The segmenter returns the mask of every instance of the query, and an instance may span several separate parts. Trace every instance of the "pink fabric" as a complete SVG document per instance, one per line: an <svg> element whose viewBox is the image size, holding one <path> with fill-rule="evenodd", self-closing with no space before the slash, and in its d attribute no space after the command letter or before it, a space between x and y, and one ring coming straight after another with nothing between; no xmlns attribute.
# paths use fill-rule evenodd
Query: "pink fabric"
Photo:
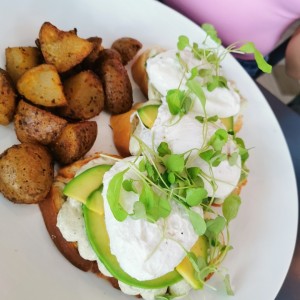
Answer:
<svg viewBox="0 0 300 300"><path fill-rule="evenodd" d="M276 45L287 28L295 21L300 18L300 0L249 0L245 1L241 0L165 0L164 3L185 15L198 24L209 23L213 25L217 30L219 36L225 46L238 41L242 43L249 41L254 42L257 48L266 56Z"/></svg>

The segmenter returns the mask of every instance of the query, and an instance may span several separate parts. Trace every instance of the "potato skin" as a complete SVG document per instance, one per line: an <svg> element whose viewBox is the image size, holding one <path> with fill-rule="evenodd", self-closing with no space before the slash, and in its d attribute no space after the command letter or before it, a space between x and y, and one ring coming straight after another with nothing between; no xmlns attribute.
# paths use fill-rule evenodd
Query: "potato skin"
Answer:
<svg viewBox="0 0 300 300"><path fill-rule="evenodd" d="M53 114L28 103L23 100L21 100L18 104L16 112L14 119L14 123L16 135L20 142L28 142L39 143L45 145L47 145L55 141L60 134L67 123L65 119L59 117Z"/></svg>
<svg viewBox="0 0 300 300"><path fill-rule="evenodd" d="M61 134L55 142L50 145L50 148L54 156L59 163L63 165L69 164L81 158L90 150L94 143L96 139L97 135L97 123L94 121L85 121L77 123L68 124L64 128Z"/></svg>
<svg viewBox="0 0 300 300"><path fill-rule="evenodd" d="M54 168L52 158L48 150L42 145L27 143L14 145L1 154L0 159L0 190L7 199L15 203L32 204L43 200L50 190L53 180Z"/></svg>
<svg viewBox="0 0 300 300"><path fill-rule="evenodd" d="M12 81L8 73L4 70L0 69L0 124L3 125L7 125L12 121L15 110L17 97L13 85Z"/></svg>
<svg viewBox="0 0 300 300"><path fill-rule="evenodd" d="M119 52L122 58L122 62L124 66L125 65L134 58L138 51L142 48L142 44L137 40L133 38L127 37L123 37L114 41L111 47L113 49L114 49Z"/></svg>
<svg viewBox="0 0 300 300"><path fill-rule="evenodd" d="M95 73L90 70L86 70L79 73L73 76L68 79L63 83L64 89L64 93L66 97L68 104L65 106L58 109L58 113L62 116L72 119L77 120L86 120L96 116L103 110L104 106L105 97L103 88L102 83L100 79Z"/></svg>
<svg viewBox="0 0 300 300"><path fill-rule="evenodd" d="M133 101L132 88L130 80L126 70L121 61L120 56L118 52L112 49L104 49L100 54L99 59L95 63L95 71L100 77L103 83L106 98L105 99L105 105L107 110L113 114L117 114L127 112L132 106Z"/></svg>

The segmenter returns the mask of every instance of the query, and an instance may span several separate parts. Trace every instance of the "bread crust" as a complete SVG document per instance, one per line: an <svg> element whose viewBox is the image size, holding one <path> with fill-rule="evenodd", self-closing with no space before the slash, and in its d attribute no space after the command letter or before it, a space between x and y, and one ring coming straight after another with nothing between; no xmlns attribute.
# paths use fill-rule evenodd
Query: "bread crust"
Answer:
<svg viewBox="0 0 300 300"><path fill-rule="evenodd" d="M66 259L76 267L85 272L91 272L102 278L106 279L115 288L119 289L118 281L114 278L103 275L98 268L96 261L92 261L86 260L80 256L77 247L77 243L66 241L62 235L58 227L56 226L58 213L63 204L66 200L66 198L63 194L64 187L75 175L78 169L93 159L100 157L99 152L89 157L75 162L58 170L58 172L55 178L50 191L46 198L38 204L43 217L46 228L52 240L57 248Z"/></svg>

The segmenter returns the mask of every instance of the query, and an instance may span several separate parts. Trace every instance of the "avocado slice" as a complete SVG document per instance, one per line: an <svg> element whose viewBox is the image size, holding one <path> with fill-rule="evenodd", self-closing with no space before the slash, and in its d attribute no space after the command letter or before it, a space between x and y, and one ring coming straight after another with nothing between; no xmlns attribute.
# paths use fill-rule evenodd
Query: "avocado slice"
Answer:
<svg viewBox="0 0 300 300"><path fill-rule="evenodd" d="M147 289L156 289L165 287L173 284L183 279L182 278L181 275L175 270L166 274L156 279L144 281L140 281L132 277L122 270L115 256L111 254L110 247L110 243L108 234L106 229L105 222L104 214L100 215L91 210L85 205L83 205L83 211L88 238L94 250L98 257L106 267L108 271L112 274L112 276L124 283L135 287ZM93 205L98 206L100 202L98 201Z"/></svg>
<svg viewBox="0 0 300 300"><path fill-rule="evenodd" d="M181 276L195 289L202 289L203 287L203 283L198 280L195 276L195 272L193 267L192 264L188 258L189 257L185 257L181 263L176 267L176 269ZM190 251L194 253L197 257L203 257L206 261L207 257L207 251L208 243L206 237L202 236L201 235Z"/></svg>
<svg viewBox="0 0 300 300"><path fill-rule="evenodd" d="M111 165L102 164L104 165L99 165L92 167L81 173L77 176L73 178L70 182L68 182L64 188L63 193L67 196L72 198L85 204L90 194L101 186L103 179L104 174L111 168Z"/></svg>
<svg viewBox="0 0 300 300"><path fill-rule="evenodd" d="M233 131L234 129L234 118L233 116L229 116L231 117L223 118L220 119L224 126L226 127L227 131Z"/></svg>
<svg viewBox="0 0 300 300"><path fill-rule="evenodd" d="M137 111L141 120L146 127L150 129L151 129L157 117L158 111L158 109L160 105L156 104L150 104L152 105L147 105L140 108Z"/></svg>
<svg viewBox="0 0 300 300"><path fill-rule="evenodd" d="M100 188L97 189L90 194L87 199L85 205L91 210L99 214L99 215L103 215L104 213L104 208L102 196L103 185L101 185Z"/></svg>

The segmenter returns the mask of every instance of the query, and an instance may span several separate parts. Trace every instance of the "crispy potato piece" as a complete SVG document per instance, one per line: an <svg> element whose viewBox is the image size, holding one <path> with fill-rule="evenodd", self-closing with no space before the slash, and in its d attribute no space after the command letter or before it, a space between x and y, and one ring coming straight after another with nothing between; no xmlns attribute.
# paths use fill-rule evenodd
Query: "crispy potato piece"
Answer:
<svg viewBox="0 0 300 300"><path fill-rule="evenodd" d="M13 85L12 81L8 73L0 68L0 124L3 125L7 125L12 121L15 110L17 97Z"/></svg>
<svg viewBox="0 0 300 300"><path fill-rule="evenodd" d="M94 64L99 57L101 51L105 49L104 48L102 45L102 38L98 37L91 37L87 39L89 42L93 43L93 49L89 55L84 59L83 63L84 67L88 69L92 69Z"/></svg>
<svg viewBox="0 0 300 300"><path fill-rule="evenodd" d="M51 107L62 106L67 105L67 101L63 92L63 87L59 75L57 71L53 65L46 64L42 64L31 69L25 72L17 82L17 88L20 94L30 101L35 104L40 105L47 107Z"/></svg>
<svg viewBox="0 0 300 300"><path fill-rule="evenodd" d="M95 121L86 121L78 123L69 124L64 128L61 134L55 142L51 144L50 149L51 147L52 152L59 163L64 164L68 164L73 162L81 158L90 150L94 143L96 139L97 135L97 125Z"/></svg>
<svg viewBox="0 0 300 300"><path fill-rule="evenodd" d="M40 50L36 47L13 47L11 48L9 47L5 49L6 61L6 69L15 84L16 84L19 78L28 70L38 65L42 62L42 56Z"/></svg>
<svg viewBox="0 0 300 300"><path fill-rule="evenodd" d="M93 49L93 43L90 42L77 36L77 33L73 31L64 31L60 30L49 22L45 22L42 26L39 33L39 41L42 53L45 60L48 64L53 64L56 68L58 72L64 72L69 70L73 67L81 62L84 58L88 56Z"/></svg>
<svg viewBox="0 0 300 300"><path fill-rule="evenodd" d="M22 99L18 104L17 109L14 120L15 129L17 137L21 142L28 142L39 143L45 145L47 145L55 141L61 133L63 129L67 124L67 121L51 113L37 107L33 105L27 103Z"/></svg>
<svg viewBox="0 0 300 300"><path fill-rule="evenodd" d="M132 109L125 113L116 115L112 115L110 119L110 124L113 131L113 137L114 143L118 151L122 157L127 157L131 155L129 151L129 143L130 139L133 129L130 120L131 115L143 104L141 103L136 103L132 108Z"/></svg>
<svg viewBox="0 0 300 300"><path fill-rule="evenodd" d="M6 198L13 202L27 204L37 203L45 198L51 187L53 180L54 168L52 158L47 148L41 145L28 143L22 143L24 144L15 145L6 150L0 157L0 190Z"/></svg>
<svg viewBox="0 0 300 300"><path fill-rule="evenodd" d="M119 57L120 57L119 53L112 49L104 49L100 54L99 58L95 64L95 71L100 77L103 83L106 98L105 99L105 105L108 111L114 114L117 114L127 112L132 106L133 101L132 88L130 80L128 74Z"/></svg>
<svg viewBox="0 0 300 300"><path fill-rule="evenodd" d="M102 110L104 106L104 99L105 97L103 88L102 83L98 76L94 72L87 70L88 71L83 71L68 79L64 83L64 92L67 99L68 105L58 109L58 113L63 116L73 119L86 120L91 118L99 114Z"/></svg>
<svg viewBox="0 0 300 300"><path fill-rule="evenodd" d="M138 51L142 48L142 44L137 40L133 38L128 37L124 37L124 38L117 39L117 40L113 42L111 48L114 49L119 52L122 58L122 62L124 66L125 65L134 58Z"/></svg>

